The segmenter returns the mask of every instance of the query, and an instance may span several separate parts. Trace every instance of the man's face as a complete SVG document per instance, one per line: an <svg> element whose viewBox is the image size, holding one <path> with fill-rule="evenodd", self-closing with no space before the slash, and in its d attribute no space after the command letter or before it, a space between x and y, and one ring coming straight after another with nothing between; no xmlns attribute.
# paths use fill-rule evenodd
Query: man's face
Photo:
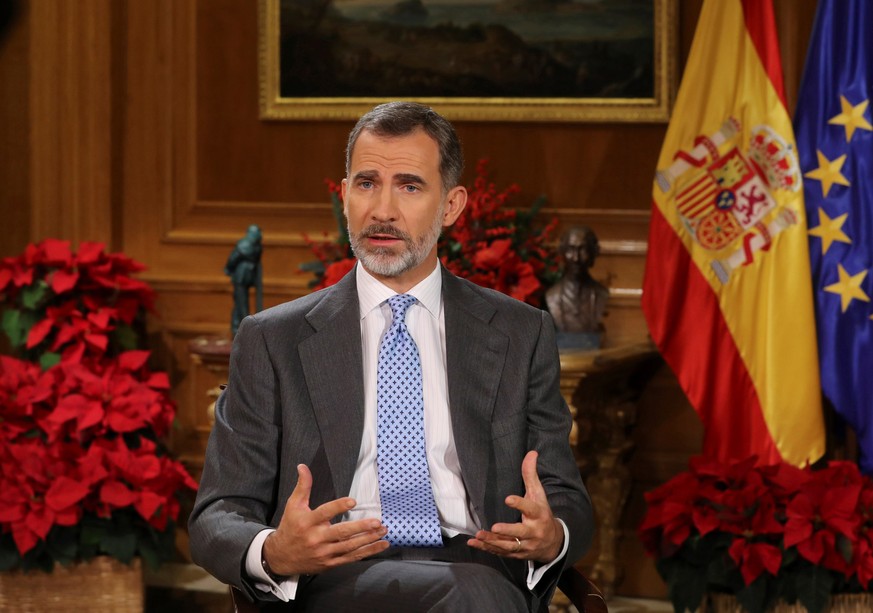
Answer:
<svg viewBox="0 0 873 613"><path fill-rule="evenodd" d="M579 232L573 232L568 238L563 254L566 262L579 265L586 265L589 261L588 254L584 244L584 238Z"/></svg>
<svg viewBox="0 0 873 613"><path fill-rule="evenodd" d="M344 212L346 216L353 251L365 269L397 291L406 291L428 275L436 265L436 244L442 227L451 225L462 211L466 201L466 191L462 186L455 187L443 194L439 165L440 160L438 144L420 128L408 135L396 137L380 137L366 130L359 135L351 155L349 177L343 180Z"/></svg>

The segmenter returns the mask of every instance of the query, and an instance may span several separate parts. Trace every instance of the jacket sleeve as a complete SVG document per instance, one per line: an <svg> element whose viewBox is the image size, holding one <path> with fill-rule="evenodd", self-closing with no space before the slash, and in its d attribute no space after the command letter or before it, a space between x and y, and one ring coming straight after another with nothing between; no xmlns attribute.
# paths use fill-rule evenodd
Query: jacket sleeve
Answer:
<svg viewBox="0 0 873 613"><path fill-rule="evenodd" d="M550 315L542 310L540 333L531 358L528 397L528 448L538 451L537 472L548 498L552 513L567 525L570 540L567 553L562 563L554 565L533 590L547 603L562 571L571 566L588 551L593 540L594 528L593 510L590 497L581 479L578 467L568 442L572 421L569 409L560 393L560 360L555 339L555 326Z"/></svg>
<svg viewBox="0 0 873 613"><path fill-rule="evenodd" d="M230 373L227 387L216 402L215 423L209 438L199 490L189 521L190 548L193 560L221 581L240 587L250 595L262 599L270 597L255 590L244 574L245 554L253 538L267 526L275 510L279 442L281 437L280 412L276 378L262 331L254 318L248 317L242 322L235 338L230 361Z"/></svg>

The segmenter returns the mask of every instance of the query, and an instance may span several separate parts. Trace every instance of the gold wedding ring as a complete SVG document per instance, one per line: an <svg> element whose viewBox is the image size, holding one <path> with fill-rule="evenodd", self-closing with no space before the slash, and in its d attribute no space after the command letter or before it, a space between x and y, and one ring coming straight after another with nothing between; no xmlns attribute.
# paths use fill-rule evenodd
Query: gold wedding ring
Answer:
<svg viewBox="0 0 873 613"><path fill-rule="evenodd" d="M512 551L512 553L515 553L519 551L521 547L521 541L518 537L514 537L516 542L516 546L515 547Z"/></svg>

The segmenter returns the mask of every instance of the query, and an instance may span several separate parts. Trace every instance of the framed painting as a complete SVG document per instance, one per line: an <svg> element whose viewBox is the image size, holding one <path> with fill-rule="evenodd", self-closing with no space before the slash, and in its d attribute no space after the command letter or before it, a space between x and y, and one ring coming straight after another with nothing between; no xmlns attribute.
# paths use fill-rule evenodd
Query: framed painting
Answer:
<svg viewBox="0 0 873 613"><path fill-rule="evenodd" d="M427 103L450 119L483 121L656 122L667 121L676 87L676 0L259 0L260 109L262 119L308 120L315 119L355 119L381 101L404 99Z"/></svg>

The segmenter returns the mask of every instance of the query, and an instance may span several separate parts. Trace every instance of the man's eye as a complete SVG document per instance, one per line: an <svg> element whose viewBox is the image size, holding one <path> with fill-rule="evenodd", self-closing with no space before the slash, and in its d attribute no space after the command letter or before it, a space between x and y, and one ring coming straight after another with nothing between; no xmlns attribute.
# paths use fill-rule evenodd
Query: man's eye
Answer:
<svg viewBox="0 0 873 613"><path fill-rule="evenodd" d="M414 192L420 191L418 186L412 185L405 185L401 188L405 191L409 193L416 193Z"/></svg>
<svg viewBox="0 0 873 613"><path fill-rule="evenodd" d="M370 189L374 186L372 181L361 181L358 186L364 189Z"/></svg>

